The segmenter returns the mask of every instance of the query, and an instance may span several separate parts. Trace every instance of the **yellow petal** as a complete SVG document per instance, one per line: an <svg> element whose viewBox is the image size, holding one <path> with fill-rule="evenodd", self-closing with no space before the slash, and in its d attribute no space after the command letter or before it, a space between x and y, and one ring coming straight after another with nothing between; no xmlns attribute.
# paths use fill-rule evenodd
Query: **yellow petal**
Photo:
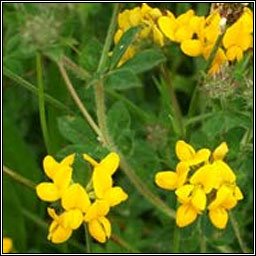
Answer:
<svg viewBox="0 0 256 256"><path fill-rule="evenodd" d="M101 217L98 219L101 224L103 227L107 238L110 238L111 234L111 224L109 220L105 217Z"/></svg>
<svg viewBox="0 0 256 256"><path fill-rule="evenodd" d="M166 37L173 41L175 39L174 36L174 29L176 28L176 24L175 19L170 18L170 17L163 16L158 19L158 25L160 29Z"/></svg>
<svg viewBox="0 0 256 256"><path fill-rule="evenodd" d="M214 209L209 211L209 216L211 221L214 226L220 229L224 229L226 227L228 220L228 215L227 211L223 208L216 208Z"/></svg>
<svg viewBox="0 0 256 256"><path fill-rule="evenodd" d="M140 7L137 7L135 8L131 10L130 9L129 22L131 25L132 26L138 26L140 24L142 17L140 9Z"/></svg>
<svg viewBox="0 0 256 256"><path fill-rule="evenodd" d="M223 160L223 159L227 153L228 151L228 147L226 142L222 142L215 150L213 153L213 156L214 160Z"/></svg>
<svg viewBox="0 0 256 256"><path fill-rule="evenodd" d="M226 182L229 183L234 183L236 179L236 177L234 173L230 167L224 162L222 160L218 160L213 163L213 167L218 176L219 180L218 184L219 186Z"/></svg>
<svg viewBox="0 0 256 256"><path fill-rule="evenodd" d="M162 47L163 45L164 47L164 37L160 30L158 29L156 25L154 25L153 28L153 39L155 43Z"/></svg>
<svg viewBox="0 0 256 256"><path fill-rule="evenodd" d="M233 46L229 48L228 49L226 53L227 58L229 61L233 61L235 60L240 61L243 57L243 53L242 49L238 46L234 46L236 45Z"/></svg>
<svg viewBox="0 0 256 256"><path fill-rule="evenodd" d="M48 236L48 240L51 240L51 242L57 244L62 243L68 240L72 234L72 230L68 228L66 228L66 229L59 225L56 227L50 232Z"/></svg>
<svg viewBox="0 0 256 256"><path fill-rule="evenodd" d="M113 187L106 192L104 196L104 200L106 200L109 204L110 207L112 207L119 204L123 201L127 200L128 196L123 190L121 187Z"/></svg>
<svg viewBox="0 0 256 256"><path fill-rule="evenodd" d="M189 204L185 204L178 207L176 214L176 223L178 227L184 227L190 224L195 221L196 217L197 217L197 213L193 207Z"/></svg>
<svg viewBox="0 0 256 256"><path fill-rule="evenodd" d="M235 189L234 194L237 200L242 200L244 197L242 192L238 186L236 186Z"/></svg>
<svg viewBox="0 0 256 256"><path fill-rule="evenodd" d="M117 44L121 38L123 34L123 31L120 29L118 29L114 36L114 43Z"/></svg>
<svg viewBox="0 0 256 256"><path fill-rule="evenodd" d="M87 154L83 154L83 156L84 160L85 160L91 164L93 167L94 165L94 167L99 165L99 163L92 158L92 157Z"/></svg>
<svg viewBox="0 0 256 256"><path fill-rule="evenodd" d="M114 152L113 152L109 154L100 162L100 169L101 167L104 171L105 172L109 174L109 175L113 175L117 169L119 165L120 161L120 158L118 154Z"/></svg>
<svg viewBox="0 0 256 256"><path fill-rule="evenodd" d="M129 10L125 10L125 11L119 14L118 17L118 24L121 29L124 30L128 29L130 26L129 18L130 16L130 12Z"/></svg>
<svg viewBox="0 0 256 256"><path fill-rule="evenodd" d="M203 48L202 42L196 39L189 39L184 41L181 44L181 50L187 55L193 57L197 57L201 55L203 51L202 52Z"/></svg>
<svg viewBox="0 0 256 256"><path fill-rule="evenodd" d="M75 154L71 154L69 155L62 160L60 164L68 166L71 166L73 163L75 158Z"/></svg>
<svg viewBox="0 0 256 256"><path fill-rule="evenodd" d="M191 159L195 154L195 151L193 147L185 142L181 140L179 140L176 144L176 154L179 160L182 161L187 161Z"/></svg>
<svg viewBox="0 0 256 256"><path fill-rule="evenodd" d="M61 200L62 205L65 210L76 209L76 208L81 210L82 212L86 212L88 209L90 205L90 200L88 195L84 188L79 184L73 184L67 188L64 193Z"/></svg>
<svg viewBox="0 0 256 256"><path fill-rule="evenodd" d="M112 186L113 182L111 176L107 173L105 169L101 169L101 167L96 167L93 172L92 178L94 190L97 198L102 199L107 190L109 190Z"/></svg>
<svg viewBox="0 0 256 256"><path fill-rule="evenodd" d="M195 14L193 10L191 9L189 10L185 13L182 14L177 17L177 22L181 25L188 25L189 22L194 15Z"/></svg>
<svg viewBox="0 0 256 256"><path fill-rule="evenodd" d="M13 246L12 239L7 237L4 237L3 240L3 253L10 253L10 250L11 252Z"/></svg>
<svg viewBox="0 0 256 256"><path fill-rule="evenodd" d="M206 206L206 195L203 189L199 188L197 188L194 192L192 196L192 198L191 202L195 209L197 209L199 212L204 210Z"/></svg>
<svg viewBox="0 0 256 256"><path fill-rule="evenodd" d="M179 26L174 35L175 39L175 41L182 43L183 41L187 40L192 39L193 33L193 31L187 26L181 26L180 28Z"/></svg>
<svg viewBox="0 0 256 256"><path fill-rule="evenodd" d="M74 210L70 210L66 212L65 212L63 224L64 227L69 228L73 230L78 229L82 223L84 218L83 215L83 213L78 209L72 209Z"/></svg>
<svg viewBox="0 0 256 256"><path fill-rule="evenodd" d="M177 194L178 199L181 203L185 203L184 204L189 202L191 198L192 192L194 188L194 185L188 184L186 185L185 185L179 188L175 191L176 196Z"/></svg>
<svg viewBox="0 0 256 256"><path fill-rule="evenodd" d="M49 178L53 180L55 175L58 171L59 167L59 164L52 156L48 155L44 158L43 163L43 167L46 174Z"/></svg>
<svg viewBox="0 0 256 256"><path fill-rule="evenodd" d="M55 184L48 182L43 182L36 186L36 191L37 195L41 200L49 202L53 202L59 199L60 198L60 194L58 189L55 185Z"/></svg>
<svg viewBox="0 0 256 256"><path fill-rule="evenodd" d="M58 189L61 195L70 184L72 175L72 168L68 166L64 166L64 164L58 171L55 176L54 179L54 183Z"/></svg>
<svg viewBox="0 0 256 256"><path fill-rule="evenodd" d="M216 196L216 198L212 201L208 207L209 210L213 209L218 208L223 205L223 204L227 199L228 197L232 196L232 189L229 187L225 185L222 185L218 190Z"/></svg>
<svg viewBox="0 0 256 256"><path fill-rule="evenodd" d="M165 171L161 172L158 172L155 177L155 181L158 187L169 190L173 190L177 187L177 183L178 177L176 173L171 171Z"/></svg>
<svg viewBox="0 0 256 256"><path fill-rule="evenodd" d="M105 216L109 211L109 205L107 201L105 200L96 200L90 207L87 212L84 218L85 221L88 222L94 219Z"/></svg>
<svg viewBox="0 0 256 256"><path fill-rule="evenodd" d="M217 180L217 176L216 178L215 173L213 170L213 166L209 164L207 164L197 170L192 176L190 179L191 184L199 185L203 186L205 193L210 193L212 189L216 186Z"/></svg>
<svg viewBox="0 0 256 256"><path fill-rule="evenodd" d="M89 231L89 232L94 239L101 243L105 243L107 238L109 238L111 233L111 227L110 223L107 218L102 217L104 218L97 219L90 221L88 225Z"/></svg>
<svg viewBox="0 0 256 256"><path fill-rule="evenodd" d="M181 187L182 186L183 186L187 179L187 176L189 171L189 167L186 162L179 162L176 167L176 172L178 176L177 184L177 188Z"/></svg>
<svg viewBox="0 0 256 256"><path fill-rule="evenodd" d="M58 216L53 208L48 207L47 210L48 214L50 215L52 219L57 220L59 219L59 216Z"/></svg>

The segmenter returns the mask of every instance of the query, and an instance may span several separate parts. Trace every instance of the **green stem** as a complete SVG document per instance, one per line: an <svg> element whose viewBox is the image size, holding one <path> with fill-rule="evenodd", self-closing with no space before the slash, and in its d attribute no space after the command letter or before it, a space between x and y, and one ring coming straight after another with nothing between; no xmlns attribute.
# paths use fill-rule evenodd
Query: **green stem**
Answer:
<svg viewBox="0 0 256 256"><path fill-rule="evenodd" d="M99 128L95 122L80 99L74 88L72 84L64 67L62 62L60 62L59 64L58 62L59 69L65 83L68 90L77 106L81 112L84 117L87 121L96 134L100 137L102 137L101 132Z"/></svg>
<svg viewBox="0 0 256 256"><path fill-rule="evenodd" d="M90 79L91 77L91 76L88 71L87 71L81 67L79 66L66 56L63 56L62 61L63 61L63 65L65 66L69 69L73 71L78 77L83 79L86 80Z"/></svg>
<svg viewBox="0 0 256 256"><path fill-rule="evenodd" d="M116 24L117 16L119 11L120 5L120 3L114 3L114 9L110 23L110 25L107 34L104 46L101 57L99 63L97 71L97 73L101 73L104 69L106 66L107 61L108 57L108 53L109 53L112 42L116 28Z"/></svg>
<svg viewBox="0 0 256 256"><path fill-rule="evenodd" d="M43 71L41 54L37 52L36 56L36 60L37 80L38 92L39 108L40 122L43 135L44 141L48 154L51 152L50 149L50 143L47 125L46 119L45 106L44 88L43 75Z"/></svg>
<svg viewBox="0 0 256 256"><path fill-rule="evenodd" d="M128 163L125 158L120 151L112 141L111 137L108 130L106 112L103 81L100 78L96 83L94 87L95 93L95 99L97 111L97 116L100 129L102 133L102 141L103 145L107 147L110 151L117 152L120 156L121 160L120 165L122 169L126 175L134 185L141 194L164 213L172 218L175 218L175 212L164 203L160 198L153 194L149 188L143 183ZM120 5L115 5L115 8L113 14L105 43L104 50L103 50L100 63L99 62L98 72L100 72L105 68L104 63L106 64L107 53L108 53L112 40L115 28L116 22L116 16Z"/></svg>
<svg viewBox="0 0 256 256"><path fill-rule="evenodd" d="M91 249L91 245L90 241L91 239L90 237L88 228L85 222L84 224L84 225L85 234L86 250L89 255L92 251Z"/></svg>
<svg viewBox="0 0 256 256"><path fill-rule="evenodd" d="M240 247L243 253L248 253L249 251L244 242L240 233L239 225L238 224L235 218L231 212L229 213L232 227L234 231L236 237L238 241Z"/></svg>
<svg viewBox="0 0 256 256"><path fill-rule="evenodd" d="M189 107L188 115L190 118L193 114L194 115L198 101L198 98L199 88L202 84L203 83L203 79L201 77L201 79L197 84L193 92L191 100ZM213 62L219 48L221 44L223 37L225 33L225 31L224 30L223 34L219 35L219 36L208 59L206 65L205 69L204 69L206 73L208 72Z"/></svg>
<svg viewBox="0 0 256 256"><path fill-rule="evenodd" d="M121 238L115 234L112 234L111 236L111 240L114 241L114 242L127 250L132 253L141 253L140 251L135 248L126 241Z"/></svg>
<svg viewBox="0 0 256 256"><path fill-rule="evenodd" d="M199 228L200 244L200 253L205 254L207 249L206 240L206 238L203 231L203 216L201 216L199 222Z"/></svg>
<svg viewBox="0 0 256 256"><path fill-rule="evenodd" d="M208 113L200 115L187 119L185 122L185 126L188 126L195 123L199 122L215 115L217 113Z"/></svg>
<svg viewBox="0 0 256 256"><path fill-rule="evenodd" d="M4 165L3 166L3 173L7 175L14 180L28 188L34 190L36 185L33 181L31 181L17 173L10 169Z"/></svg>
<svg viewBox="0 0 256 256"><path fill-rule="evenodd" d="M174 227L173 238L173 242L172 253L179 253L180 236L180 229L176 224L176 222L174 222ZM179 204L177 200L176 203L176 208L177 208Z"/></svg>
<svg viewBox="0 0 256 256"><path fill-rule="evenodd" d="M172 253L179 253L180 236L180 231L179 227L175 224L173 236L173 244Z"/></svg>
<svg viewBox="0 0 256 256"><path fill-rule="evenodd" d="M3 67L3 74L10 79L15 82L19 85L31 92L35 95L38 96L38 89L36 86L25 80L21 77L14 73L12 71L5 67ZM67 111L71 111L68 107L61 102L57 100L51 96L45 93L44 92L45 100L46 101L51 104L55 107L61 110Z"/></svg>
<svg viewBox="0 0 256 256"><path fill-rule="evenodd" d="M183 123L183 119L181 111L176 95L173 85L171 81L171 76L169 71L165 66L161 66L161 71L163 75L165 82L166 85L171 97L171 105L174 111L174 117L176 121L177 125L178 129L179 127L179 132L182 137L185 135L185 131Z"/></svg>
<svg viewBox="0 0 256 256"><path fill-rule="evenodd" d="M99 127L102 133L102 141L104 146L110 145L112 144L111 141L108 131L107 124L106 111L105 104L104 89L102 80L98 80L94 87L95 93L95 99L96 103L97 115Z"/></svg>

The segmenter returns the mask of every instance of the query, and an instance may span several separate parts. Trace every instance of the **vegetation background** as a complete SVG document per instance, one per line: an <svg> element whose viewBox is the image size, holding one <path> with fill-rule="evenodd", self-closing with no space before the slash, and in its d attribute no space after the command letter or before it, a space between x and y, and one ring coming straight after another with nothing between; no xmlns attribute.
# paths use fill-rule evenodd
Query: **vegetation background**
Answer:
<svg viewBox="0 0 256 256"><path fill-rule="evenodd" d="M175 210L175 194L158 188L154 183L154 176L159 170L173 169L177 161L174 150L176 141L182 137L175 126L170 97L167 87L162 86L164 78L160 68L163 63L170 69L171 81L181 108L183 121L187 133L186 140L196 148L207 147L213 149L223 141L227 142L230 150L227 159L237 176L237 181L245 197L232 212L236 220L235 231L230 222L225 230L219 231L210 224L206 216L201 216L203 229L199 230L197 222L178 231L175 227L175 220L166 215L147 200L138 191L123 172L119 171L115 176L116 184L120 184L129 195L129 199L111 211L110 217L113 230L113 237L104 245L91 241L91 253L123 253L132 252L155 253L174 253L174 239L179 239L178 253L196 253L200 251L202 238L206 240L206 253L236 253L253 250L253 63L250 54L246 55L243 60L227 70L226 75L222 80L206 77L195 110L189 110L192 96L195 89L202 77L201 71L205 61L200 58L191 58L183 54L177 45L171 44L160 51L151 45L149 55L128 66L130 72L114 70L112 75L106 74L105 87L108 125L115 142L126 157L138 176L149 189ZM62 245L55 245L47 241L47 229L49 221L46 211L46 204L39 200L30 187L46 179L42 169L42 160L48 153L59 159L73 152L77 153L75 164L75 179L86 185L90 172L90 167L82 159L80 153L86 152L99 160L109 152L99 142L78 109L65 85L57 64L60 56L65 55L70 78L78 95L96 121L96 116L93 83L113 10L113 3L3 3L3 157L4 165L3 186L3 235L13 238L15 251L22 253L87 253L83 228L73 233L72 239ZM209 15L210 3L150 3L150 6L171 10L176 16L190 9L194 9L197 15ZM43 84L45 92L45 107L36 88ZM48 137L44 137L42 132L45 128L43 121L43 108L45 108ZM131 8L140 5L139 3L123 3L121 9ZM93 76L88 81L84 69ZM22 180L19 175L27 179Z"/></svg>

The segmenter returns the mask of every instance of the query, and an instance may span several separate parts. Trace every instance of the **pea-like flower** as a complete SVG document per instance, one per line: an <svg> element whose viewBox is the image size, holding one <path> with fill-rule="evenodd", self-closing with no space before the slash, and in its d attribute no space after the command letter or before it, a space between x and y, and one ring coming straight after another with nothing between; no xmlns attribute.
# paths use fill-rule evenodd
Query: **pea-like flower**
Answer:
<svg viewBox="0 0 256 256"><path fill-rule="evenodd" d="M236 206L238 201L243 199L243 195L240 189L236 184L236 177L234 173L227 163L224 162L224 158L228 151L228 147L226 142L221 143L214 151L213 153L208 149L204 148L197 151L190 145L181 140L176 143L176 155L180 161L177 165L176 172L171 171L159 172L156 174L155 179L156 184L161 188L169 190L174 190L178 201L181 205L178 207L176 215L176 222L177 226L184 227L194 222L198 215L202 214L205 209L209 209L209 216L210 220L215 227L222 229L226 227L228 220L228 210L230 210Z"/></svg>
<svg viewBox="0 0 256 256"><path fill-rule="evenodd" d="M118 154L114 153L110 153L99 163L86 154L83 155L85 160L92 164L93 168L92 178L85 189L81 184L72 182L72 174L73 170L71 166L74 161L74 154L68 156L59 163L55 161L53 157L49 156L45 157L43 164L45 173L53 182L44 182L39 184L36 189L38 197L44 201L52 202L57 201L56 204L58 206L57 214L54 208L48 208L48 213L52 219L49 229L48 240L56 244L62 243L68 240L71 236L74 230L78 229L82 223L87 224L89 232L94 239L101 243L106 242L111 235L111 224L106 216L109 212L110 208L115 206L126 200L128 196L121 187L113 186L113 181L112 176L118 168L120 160Z"/></svg>
<svg viewBox="0 0 256 256"><path fill-rule="evenodd" d="M37 184L36 191L38 196L41 200L49 202L53 202L61 198L63 194L70 184L72 175L72 170L71 166L73 163L75 154L71 154L73 155L70 155L65 158L59 163L51 156L46 156L43 161L43 165L45 173L52 181L53 182L43 182L38 185Z"/></svg>
<svg viewBox="0 0 256 256"><path fill-rule="evenodd" d="M89 223L89 231L92 236L98 241L104 243L111 233L111 226L109 220L105 217L108 213L111 207L115 206L126 200L128 196L121 187L113 187L113 181L112 176L116 171L119 165L120 159L117 153L111 153L103 159L99 164L87 154L83 155L84 159L92 164L94 168L92 176L92 182L95 195L95 201L90 207L88 211L85 215L84 220Z"/></svg>

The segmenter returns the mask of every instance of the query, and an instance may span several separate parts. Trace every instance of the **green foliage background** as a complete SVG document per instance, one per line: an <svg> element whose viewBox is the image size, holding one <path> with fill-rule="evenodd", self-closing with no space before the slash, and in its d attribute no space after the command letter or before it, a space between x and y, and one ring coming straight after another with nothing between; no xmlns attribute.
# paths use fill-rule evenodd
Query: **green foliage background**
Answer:
<svg viewBox="0 0 256 256"><path fill-rule="evenodd" d="M109 152L99 142L97 137L80 113L67 90L56 64L62 53L82 68L75 72L69 71L69 76L80 98L96 121L94 92L93 88L98 75L96 71L103 47L114 4L86 3L3 3L3 62L4 66L3 101L3 157L4 165L35 183L45 180L42 168L42 158L49 153L59 160L70 153L76 152L74 180L86 185L91 173L89 165L83 161L80 153L87 153L99 160ZM114 49L104 81L105 85L108 127L113 139L137 174L153 193L159 196L174 210L176 205L174 193L158 189L154 183L154 175L161 170L173 169L177 161L174 150L176 141L182 137L179 131L179 125L175 120L170 94L161 69L164 65L168 68L183 116L183 121L186 131L186 140L196 148L206 147L212 150L223 141L227 142L230 150L226 160L237 174L237 181L245 197L232 212L237 222L241 238L250 253L253 249L253 130L252 59L248 53L241 62L227 69L225 78L221 81L205 78L195 110L188 110L195 87L202 78L201 70L205 63L203 59L197 58L193 59L185 56L174 43L161 50L150 44L137 55L117 70L116 65L122 54L118 48ZM176 230L174 220L165 215L143 197L135 188L123 172L119 171L115 176L116 183L122 186L129 195L129 199L111 211L110 217L115 238L103 245L91 241L91 251L95 253L120 253L124 252L167 253L173 252L173 242ZM86 253L83 228L75 232L67 244L55 246L46 240L49 218L46 213L46 205L37 198L35 192L16 182L7 175L3 175L3 234L14 239L15 252L42 253ZM233 252L242 252L230 222L224 231L217 230L209 222L206 216L202 216L200 220L206 242L208 253ZM37 77L36 56L37 52L42 53L44 90L47 95L45 104L47 125L49 133L48 153L42 133L40 123L37 94L30 84L37 86ZM179 253L196 253L200 251L201 232L197 222L179 231L180 245ZM208 3L150 3L151 6L170 10L177 15L191 8L199 15L208 15L210 6ZM137 31L130 31L122 43L128 46ZM135 3L122 4L123 9L140 5ZM92 75L88 80L83 69Z"/></svg>

